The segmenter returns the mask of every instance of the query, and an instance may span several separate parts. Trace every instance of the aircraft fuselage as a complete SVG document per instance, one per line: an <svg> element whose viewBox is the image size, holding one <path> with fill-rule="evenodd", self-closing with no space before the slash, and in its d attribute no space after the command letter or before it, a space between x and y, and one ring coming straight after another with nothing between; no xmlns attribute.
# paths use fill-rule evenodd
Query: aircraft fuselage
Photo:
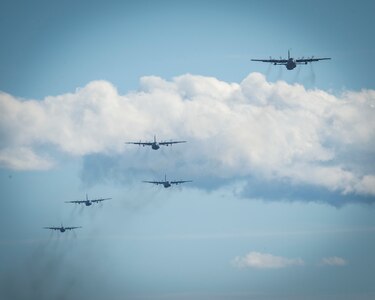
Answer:
<svg viewBox="0 0 375 300"><path fill-rule="evenodd" d="M61 231L62 233L66 231L65 228L61 227L60 229L60 233Z"/></svg>
<svg viewBox="0 0 375 300"><path fill-rule="evenodd" d="M171 185L169 181L167 181L163 183L164 188L168 188L172 186Z"/></svg>
<svg viewBox="0 0 375 300"><path fill-rule="evenodd" d="M92 202L90 201L85 201L85 205L87 206L91 206L92 204Z"/></svg>
<svg viewBox="0 0 375 300"><path fill-rule="evenodd" d="M153 150L158 150L160 147L158 143L156 142L152 143L152 146L151 146Z"/></svg>
<svg viewBox="0 0 375 300"><path fill-rule="evenodd" d="M293 58L289 58L286 65L285 65L288 70L292 70L296 67L296 63L294 59Z"/></svg>

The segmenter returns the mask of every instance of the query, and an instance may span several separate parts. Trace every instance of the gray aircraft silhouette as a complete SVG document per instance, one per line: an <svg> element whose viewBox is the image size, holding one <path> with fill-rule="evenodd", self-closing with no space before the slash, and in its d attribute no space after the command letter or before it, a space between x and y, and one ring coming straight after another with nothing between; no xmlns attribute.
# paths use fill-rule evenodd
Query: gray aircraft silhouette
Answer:
<svg viewBox="0 0 375 300"><path fill-rule="evenodd" d="M156 137L155 135L154 137L154 141L152 142L126 142L126 144L133 144L141 146L152 146L150 147L154 150L158 150L160 147L161 146L168 146L174 144L182 143L186 143L186 141L165 141L157 142Z"/></svg>
<svg viewBox="0 0 375 300"><path fill-rule="evenodd" d="M176 185L188 182L192 182L192 180L188 180L172 181L168 181L166 178L166 174L164 180L165 181L142 181L146 183L151 183L157 185L162 185L165 187L163 188L168 188L172 186L172 185Z"/></svg>
<svg viewBox="0 0 375 300"><path fill-rule="evenodd" d="M62 233L66 231L67 230L73 230L78 228L82 228L81 226L71 227L65 227L62 225L59 227L44 227L44 229L57 230L61 232Z"/></svg>
<svg viewBox="0 0 375 300"><path fill-rule="evenodd" d="M86 193L86 200L67 201L65 201L65 203L69 203L84 204L87 206L91 206L94 203L98 203L103 201L113 199L111 198L104 198L92 199L88 199L88 195Z"/></svg>
<svg viewBox="0 0 375 300"><path fill-rule="evenodd" d="M270 59L251 59L251 61L256 61L272 63L274 65L285 65L285 67L289 70L293 70L298 65L302 64L306 64L322 60L329 60L332 58L314 58L314 55L310 58L299 58L295 59L291 57L290 56L290 52L288 49L288 58L284 59L280 57L280 59L272 59L270 56Z"/></svg>

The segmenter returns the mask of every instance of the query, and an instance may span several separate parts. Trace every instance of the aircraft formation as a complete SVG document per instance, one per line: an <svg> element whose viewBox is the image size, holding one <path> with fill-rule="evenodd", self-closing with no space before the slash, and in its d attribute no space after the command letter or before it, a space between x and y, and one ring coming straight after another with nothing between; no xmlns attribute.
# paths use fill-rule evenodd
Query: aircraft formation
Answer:
<svg viewBox="0 0 375 300"><path fill-rule="evenodd" d="M304 57L296 59L290 56L290 51L288 49L288 57L286 58L274 59L270 57L269 59L251 59L251 61L263 62L270 63L274 65L284 65L287 70L291 70L295 69L297 65L301 65L319 61L324 60L329 60L332 58L326 57L320 58L316 58L313 56L310 58L304 58ZM185 143L188 142L183 140L175 141L172 140L168 141L157 141L156 137L155 135L153 141L141 142L143 141L135 142L126 142L126 144L131 144L138 145L143 147L150 146L152 150L158 150L162 146L171 146L175 144ZM165 188L169 188L173 185L177 185L185 183L192 182L192 180L167 180L167 176L165 174L164 180L156 181L142 181L145 183L149 183L157 185L161 185ZM107 198L89 199L86 193L86 199L83 200L65 201L67 203L79 204L83 204L86 206L92 206L90 205L113 199L111 198ZM43 227L46 229L58 231L62 233L83 227L79 226L64 227L62 223L60 227Z"/></svg>
<svg viewBox="0 0 375 300"><path fill-rule="evenodd" d="M135 144L141 146L151 146L151 149L158 150L162 146L168 146L181 143L185 143L188 141L165 141L157 142L155 135L153 142L126 142L126 144ZM163 185L164 188L168 188L174 185L178 185L183 183L192 182L192 180L167 180L167 176L165 174L164 180L158 181L142 181L145 183L149 183L157 185ZM82 205L88 206L112 199L113 198L105 198L89 199L88 194L86 194L86 198L83 200L79 200L65 201L65 203L80 204L84 204ZM61 226L55 227L43 227L46 229L57 231L61 233L68 231L77 229L83 227L79 226L63 226L61 223Z"/></svg>
<svg viewBox="0 0 375 300"><path fill-rule="evenodd" d="M83 204L86 206L90 206L93 204L108 200L113 199L111 198L103 198L93 199L89 199L88 194L86 194L86 199L84 200L66 201L64 202L66 203ZM61 226L57 227L44 227L44 229L54 230L56 231L60 231L60 233L63 233L67 231L73 230L78 228L82 228L83 227L79 226L66 227L61 224Z"/></svg>

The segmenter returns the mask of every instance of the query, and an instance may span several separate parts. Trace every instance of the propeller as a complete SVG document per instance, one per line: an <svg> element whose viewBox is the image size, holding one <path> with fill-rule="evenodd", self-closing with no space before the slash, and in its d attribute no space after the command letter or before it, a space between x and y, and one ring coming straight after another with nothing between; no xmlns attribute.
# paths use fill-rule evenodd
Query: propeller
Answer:
<svg viewBox="0 0 375 300"><path fill-rule="evenodd" d="M301 60L305 59L304 58L304 56L302 56ZM304 62L304 64L307 64L307 62Z"/></svg>

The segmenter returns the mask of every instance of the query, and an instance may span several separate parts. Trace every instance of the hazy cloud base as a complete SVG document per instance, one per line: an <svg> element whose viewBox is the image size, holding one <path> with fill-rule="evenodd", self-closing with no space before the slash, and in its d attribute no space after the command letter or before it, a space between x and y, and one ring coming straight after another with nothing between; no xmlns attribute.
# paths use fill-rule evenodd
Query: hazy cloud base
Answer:
<svg viewBox="0 0 375 300"><path fill-rule="evenodd" d="M307 90L302 86L288 84L282 81L270 83L260 73L252 73L240 83L227 83L214 78L187 74L168 80L153 76L141 77L139 89L120 96L115 87L107 81L94 81L72 93L56 96L50 96L40 101L17 98L5 93L0 93L0 167L19 170L48 169L59 163L60 157L83 157L82 179L92 183L102 180L115 180L122 183L138 180L158 179L166 174L177 179L193 179L195 186L211 191L221 185L242 182L242 189L235 191L238 195L251 198L321 201L338 205L348 202L373 202L375 194L374 148L375 138L375 90L347 91L338 96L322 90ZM125 141L151 140L155 133L159 139L186 139L189 143L155 151L150 149L124 144Z"/></svg>
<svg viewBox="0 0 375 300"><path fill-rule="evenodd" d="M255 252L251 252L242 257L238 256L232 261L233 266L240 268L245 268L268 269L278 269L293 266L302 266L306 263L300 258L287 258L266 253Z"/></svg>
<svg viewBox="0 0 375 300"><path fill-rule="evenodd" d="M332 257L327 257L322 259L321 261L321 265L326 266L345 266L349 263L344 259L340 257L334 256Z"/></svg>

